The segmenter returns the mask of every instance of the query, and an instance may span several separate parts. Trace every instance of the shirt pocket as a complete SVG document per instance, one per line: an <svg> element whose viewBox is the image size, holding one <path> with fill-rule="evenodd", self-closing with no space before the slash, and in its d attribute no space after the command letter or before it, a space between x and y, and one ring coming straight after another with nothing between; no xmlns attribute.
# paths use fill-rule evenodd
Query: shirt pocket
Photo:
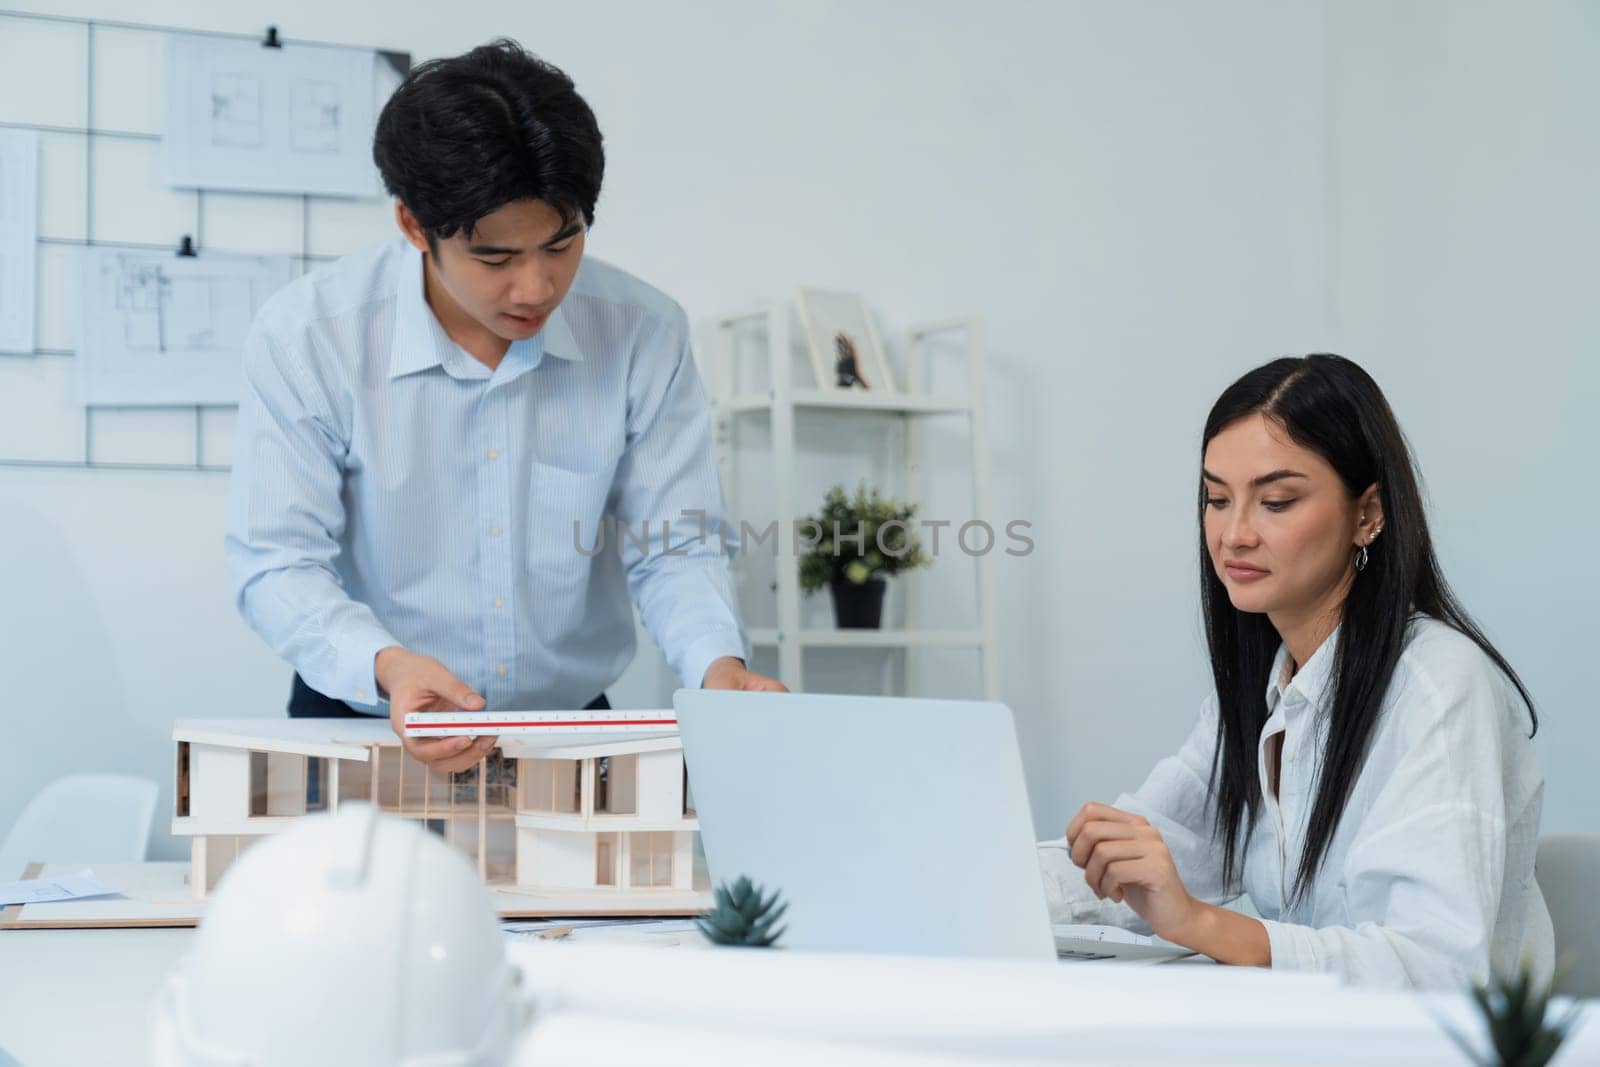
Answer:
<svg viewBox="0 0 1600 1067"><path fill-rule="evenodd" d="M529 553L541 583L546 589L574 590L586 584L594 559L613 550L614 531L606 530L601 551L601 534L614 474L614 463L591 470L579 470L535 460L531 465L528 502L530 538Z"/></svg>

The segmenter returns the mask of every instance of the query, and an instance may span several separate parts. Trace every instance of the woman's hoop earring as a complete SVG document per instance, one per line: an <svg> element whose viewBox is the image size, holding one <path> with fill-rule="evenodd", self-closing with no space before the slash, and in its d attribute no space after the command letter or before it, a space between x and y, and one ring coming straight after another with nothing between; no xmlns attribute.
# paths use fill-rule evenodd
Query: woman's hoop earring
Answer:
<svg viewBox="0 0 1600 1067"><path fill-rule="evenodd" d="M1357 552L1355 563L1355 567L1358 572L1364 570L1368 563L1369 555L1367 545L1362 545Z"/></svg>

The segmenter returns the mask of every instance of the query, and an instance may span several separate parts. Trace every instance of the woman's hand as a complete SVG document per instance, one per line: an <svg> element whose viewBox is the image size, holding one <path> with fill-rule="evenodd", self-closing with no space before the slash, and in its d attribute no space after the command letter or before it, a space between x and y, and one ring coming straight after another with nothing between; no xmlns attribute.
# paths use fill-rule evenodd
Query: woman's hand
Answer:
<svg viewBox="0 0 1600 1067"><path fill-rule="evenodd" d="M1188 894L1160 832L1141 816L1093 801L1083 806L1067 827L1066 834L1074 864L1084 870L1086 882L1099 898L1128 903L1161 938L1180 944L1206 906Z"/></svg>
<svg viewBox="0 0 1600 1067"><path fill-rule="evenodd" d="M1262 921L1190 897L1161 833L1142 816L1107 805L1085 804L1067 825L1067 845L1072 846L1072 862L1083 868L1083 878L1098 897L1126 904L1155 930L1155 935L1224 963L1240 963L1247 966L1272 966L1272 942Z"/></svg>
<svg viewBox="0 0 1600 1067"><path fill-rule="evenodd" d="M1128 903L1160 937L1224 963L1270 967L1271 949L1266 927L1261 921L1193 898L1184 887L1163 837L1144 817L1093 801L1083 806L1065 830L1074 863L1084 871L1086 882L1099 898Z"/></svg>

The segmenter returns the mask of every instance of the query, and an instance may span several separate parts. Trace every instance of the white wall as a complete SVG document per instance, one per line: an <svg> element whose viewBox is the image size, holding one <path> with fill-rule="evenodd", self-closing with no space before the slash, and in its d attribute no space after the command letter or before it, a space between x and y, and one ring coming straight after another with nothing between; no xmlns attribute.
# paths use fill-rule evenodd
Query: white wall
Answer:
<svg viewBox="0 0 1600 1067"><path fill-rule="evenodd" d="M1596 417L1600 409L1600 114L1600 7L1585 2L1392 4L1373 1L1331 5L1335 219L1332 256L1334 344L1363 360L1384 387L1415 447L1431 496L1433 527L1444 569L1463 599L1532 689L1542 717L1537 745L1547 777L1545 829L1600 831L1600 797L1592 767L1600 742L1594 646L1600 583Z"/></svg>
<svg viewBox="0 0 1600 1067"><path fill-rule="evenodd" d="M1334 348L1372 367L1414 439L1435 497L1441 553L1460 590L1546 703L1547 827L1600 829L1600 805L1577 763L1600 737L1583 699L1591 674L1583 609L1596 600L1592 448L1583 438L1600 379L1593 366L1596 124L1582 109L1600 91L1600 27L1581 4L1406 5L1293 2L861 5L405 3L100 3L38 9L227 30L257 30L411 50L419 60L508 34L568 69L596 109L608 139L609 173L590 249L668 288L695 317L784 296L797 280L865 291L888 326L975 310L990 321L998 510L1034 522L1038 552L1000 567L1006 698L1019 714L1038 828L1055 833L1079 802L1130 788L1184 733L1207 684L1197 618L1192 502L1200 423L1220 388L1244 370L1281 353ZM220 558L221 476L0 471L1 669L15 710L0 758L0 826L40 783L64 767L123 768L166 777L166 729L174 715L278 713L288 673L231 613ZM630 693L646 700L655 677L645 668Z"/></svg>

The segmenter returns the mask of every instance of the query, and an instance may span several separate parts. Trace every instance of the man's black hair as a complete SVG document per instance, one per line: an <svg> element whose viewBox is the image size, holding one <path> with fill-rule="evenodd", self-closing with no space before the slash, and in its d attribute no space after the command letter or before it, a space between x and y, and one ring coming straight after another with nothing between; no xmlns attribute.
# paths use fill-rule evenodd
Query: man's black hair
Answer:
<svg viewBox="0 0 1600 1067"><path fill-rule="evenodd" d="M373 155L388 192L408 207L432 242L462 232L470 235L479 219L512 202L536 198L560 213L565 230L580 219L592 226L604 168L602 139L594 114L566 74L507 39L499 39L458 56L427 61L414 68L384 107L376 128Z"/></svg>

